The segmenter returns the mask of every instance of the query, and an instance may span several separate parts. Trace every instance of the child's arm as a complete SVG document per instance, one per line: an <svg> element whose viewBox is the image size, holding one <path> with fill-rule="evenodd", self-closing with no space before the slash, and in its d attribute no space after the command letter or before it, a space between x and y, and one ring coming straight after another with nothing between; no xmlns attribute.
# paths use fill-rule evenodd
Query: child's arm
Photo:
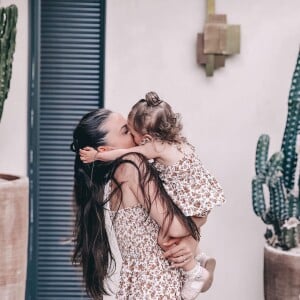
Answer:
<svg viewBox="0 0 300 300"><path fill-rule="evenodd" d="M99 152L95 149L91 147L85 147L84 149L80 149L80 159L85 163L91 163L95 161L95 160L108 161L114 160L120 156L127 153L128 151L128 149L118 149L100 152Z"/></svg>
<svg viewBox="0 0 300 300"><path fill-rule="evenodd" d="M158 154L153 144L154 143L147 143L147 144L130 148L126 149L118 149L107 151L99 152L95 149L91 147L85 147L84 149L80 149L80 156L81 160L85 163L90 163L94 161L94 160L109 161L114 160L119 157L123 155L128 153L135 152L142 154L149 159L157 158Z"/></svg>

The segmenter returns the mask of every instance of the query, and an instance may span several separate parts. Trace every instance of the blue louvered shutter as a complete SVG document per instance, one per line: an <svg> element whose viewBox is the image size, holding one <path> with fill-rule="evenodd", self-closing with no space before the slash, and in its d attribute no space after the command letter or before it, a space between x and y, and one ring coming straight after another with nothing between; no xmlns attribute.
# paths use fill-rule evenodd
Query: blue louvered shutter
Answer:
<svg viewBox="0 0 300 300"><path fill-rule="evenodd" d="M74 218L72 206L73 172L74 154L70 150L73 130L81 117L87 112L102 106L103 101L105 0L87 0L83 1L75 0L32 0L31 5L31 36L32 42L31 47L30 124L30 132L29 143L30 147L29 164L31 194L30 243L29 254L28 277L26 299L39 300L88 299L83 289L81 274L71 263L71 257L73 246L70 240L73 228Z"/></svg>

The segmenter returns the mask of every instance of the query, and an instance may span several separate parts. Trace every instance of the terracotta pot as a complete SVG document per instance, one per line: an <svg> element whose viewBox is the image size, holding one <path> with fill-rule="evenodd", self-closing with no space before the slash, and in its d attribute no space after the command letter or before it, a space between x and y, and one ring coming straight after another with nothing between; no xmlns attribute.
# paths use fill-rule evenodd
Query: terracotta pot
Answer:
<svg viewBox="0 0 300 300"><path fill-rule="evenodd" d="M0 253L0 300L20 300L25 299L26 273L27 269L27 257L28 235L29 196L28 183L28 179L25 177L20 177L2 174L0 174Z"/></svg>
<svg viewBox="0 0 300 300"><path fill-rule="evenodd" d="M300 253L293 252L289 251L283 251L266 245L264 249L264 292L266 300L300 300Z"/></svg>

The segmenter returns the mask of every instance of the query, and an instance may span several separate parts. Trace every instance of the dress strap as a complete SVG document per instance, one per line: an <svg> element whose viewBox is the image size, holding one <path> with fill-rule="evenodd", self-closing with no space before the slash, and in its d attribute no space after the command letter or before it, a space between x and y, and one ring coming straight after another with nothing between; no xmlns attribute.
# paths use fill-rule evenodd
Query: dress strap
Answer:
<svg viewBox="0 0 300 300"><path fill-rule="evenodd" d="M108 181L105 186L104 189L104 200L107 201L110 195L111 191L111 181ZM109 201L105 204L105 208L109 210L110 210L110 203Z"/></svg>

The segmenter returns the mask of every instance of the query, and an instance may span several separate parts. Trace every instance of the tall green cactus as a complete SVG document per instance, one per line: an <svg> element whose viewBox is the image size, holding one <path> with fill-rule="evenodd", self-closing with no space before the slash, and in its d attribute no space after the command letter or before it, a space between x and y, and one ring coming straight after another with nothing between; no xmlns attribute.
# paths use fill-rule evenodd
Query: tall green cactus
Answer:
<svg viewBox="0 0 300 300"><path fill-rule="evenodd" d="M17 8L14 4L6 8L0 8L0 122L1 120L4 103L7 97L10 86L10 82L11 78L12 70L13 55L15 50L16 30L16 26L18 14Z"/></svg>
<svg viewBox="0 0 300 300"><path fill-rule="evenodd" d="M286 250L292 248L300 246L300 175L296 183L295 178L297 168L300 169L300 163L298 160L299 143L300 131L300 52L299 52L296 66L292 80L288 103L288 112L286 125L284 135L280 152L274 153L268 161L268 157L269 143L270 139L268 135L261 135L257 144L255 165L256 175L252 181L252 194L253 208L256 215L260 217L267 224L272 226L268 228L265 236L268 242L274 246L278 246ZM264 191L264 185L268 188L268 196Z"/></svg>

